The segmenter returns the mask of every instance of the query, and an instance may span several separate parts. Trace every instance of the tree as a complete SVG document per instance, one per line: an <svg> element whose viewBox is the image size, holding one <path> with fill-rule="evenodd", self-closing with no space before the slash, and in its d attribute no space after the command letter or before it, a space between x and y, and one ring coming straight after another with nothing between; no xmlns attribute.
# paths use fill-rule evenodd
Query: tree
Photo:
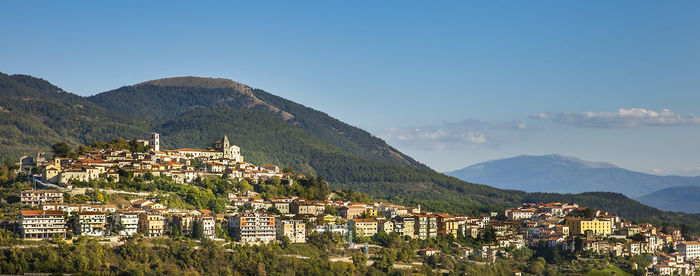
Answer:
<svg viewBox="0 0 700 276"><path fill-rule="evenodd" d="M52 151L55 159L56 158L74 158L77 156L73 151L73 150L70 145L69 145L65 142L59 142L52 145Z"/></svg>
<svg viewBox="0 0 700 276"><path fill-rule="evenodd" d="M192 238L199 239L203 239L204 237L203 226L202 222L198 219L194 219L192 223L193 223L192 228L193 226L192 237Z"/></svg>

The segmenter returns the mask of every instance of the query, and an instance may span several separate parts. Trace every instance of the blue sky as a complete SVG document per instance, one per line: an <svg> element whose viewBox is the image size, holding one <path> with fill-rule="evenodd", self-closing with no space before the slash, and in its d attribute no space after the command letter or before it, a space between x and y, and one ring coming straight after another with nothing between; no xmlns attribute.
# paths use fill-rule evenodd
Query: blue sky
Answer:
<svg viewBox="0 0 700 276"><path fill-rule="evenodd" d="M478 162L524 154L563 154L647 172L700 174L700 109L700 2L692 1L354 1L214 2L155 1L151 2L60 2L4 1L0 10L0 71L11 74L22 73L44 78L71 92L85 96L156 78L187 75L229 78L265 90L325 112L337 118L370 131L406 153L440 171L455 169Z"/></svg>

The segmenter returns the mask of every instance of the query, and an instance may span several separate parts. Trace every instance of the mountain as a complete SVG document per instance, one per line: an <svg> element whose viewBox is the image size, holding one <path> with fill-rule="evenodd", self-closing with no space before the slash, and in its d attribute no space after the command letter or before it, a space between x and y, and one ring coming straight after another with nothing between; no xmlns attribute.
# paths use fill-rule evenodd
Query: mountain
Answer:
<svg viewBox="0 0 700 276"><path fill-rule="evenodd" d="M67 92L44 80L24 75L9 75L0 73L0 158L15 157L22 154L48 150L53 143L64 140L72 144L92 142L99 139L111 139L122 135L128 137L142 137L147 134L145 121L134 120L125 116L108 111L88 101L84 98Z"/></svg>
<svg viewBox="0 0 700 276"><path fill-rule="evenodd" d="M115 113L153 120L163 120L172 119L185 112L199 108L219 108L260 110L275 115L289 124L300 128L341 149L355 154L367 159L419 168L428 168L412 158L401 153L378 138L363 130L346 124L323 113L260 90L230 80L217 78L179 77L149 81L98 94L86 99ZM203 146L202 142L207 143L211 141L201 141L197 146Z"/></svg>
<svg viewBox="0 0 700 276"><path fill-rule="evenodd" d="M578 193L596 191L602 191L622 193L630 197L638 197L664 188L678 186L700 186L700 177L664 176L654 175L631 171L606 163L585 161L576 158L558 155L548 155L540 156L522 155L516 157L489 161L469 166L462 169L445 173L463 180L478 183L487 183L492 186L504 189L512 189L534 192Z"/></svg>
<svg viewBox="0 0 700 276"><path fill-rule="evenodd" d="M660 190L637 198L637 200L644 204L658 208L663 210L684 212L689 213L700 213L700 187L696 186L681 186L679 187L673 187Z"/></svg>
<svg viewBox="0 0 700 276"><path fill-rule="evenodd" d="M194 147L206 147L226 134L233 143L241 146L243 154L247 160L256 163L273 163L307 173L324 176L334 189L349 188L367 193L379 199L415 206L420 204L424 209L474 215L486 211L502 210L524 202L543 201L571 201L610 211L626 218L655 222L664 221L674 225L689 224L693 230L700 231L700 216L666 212L643 205L620 194L611 193L569 194L541 194L499 189L489 186L470 183L436 172L393 148L382 140L358 128L348 125L321 112L261 90L225 79L184 77L156 80L123 87L89 97L81 97L67 92L43 80L28 76L0 74L0 158L14 158L39 150L47 151L54 142L65 141L74 146L118 137L129 138L146 138L151 131L161 132L161 146L165 148Z"/></svg>

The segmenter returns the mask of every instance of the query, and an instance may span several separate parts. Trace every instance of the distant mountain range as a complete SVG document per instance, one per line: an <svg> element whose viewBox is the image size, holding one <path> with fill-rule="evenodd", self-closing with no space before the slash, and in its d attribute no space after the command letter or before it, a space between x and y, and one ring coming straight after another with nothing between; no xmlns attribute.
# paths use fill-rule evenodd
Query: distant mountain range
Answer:
<svg viewBox="0 0 700 276"><path fill-rule="evenodd" d="M548 155L540 156L523 155L515 157L489 161L469 166L459 170L449 172L445 174L467 181L478 183L487 183L492 186L503 189L512 189L532 192L576 193L598 191L614 192L621 193L633 198L639 198L644 203L667 210L689 210L700 213L700 209L674 208L672 204L662 204L657 200L650 200L655 196L670 195L672 191L678 192L689 187L700 187L700 177L668 176L661 176L637 172L621 168L608 163L584 161L576 158L559 155ZM700 197L693 198L689 195L673 199L668 198L677 202L683 199L699 202ZM673 187L678 187L663 193L654 192Z"/></svg>
<svg viewBox="0 0 700 276"><path fill-rule="evenodd" d="M24 75L9 75L0 73L0 159L13 158L39 151L50 151L50 145L63 140L74 146L117 138L145 138L153 131L160 132L162 148L205 147L227 134L232 143L239 145L246 160L256 163L272 163L293 168L302 173L323 175L334 189L349 188L367 193L378 198L408 205L417 205L430 210L470 214L516 206L523 202L550 201L576 202L583 205L606 210L627 218L652 222L667 221L675 225L687 224L700 233L700 215L689 215L666 212L641 204L620 194L610 193L560 194L553 193L543 194L501 189L468 182L436 172L392 147L382 140L365 131L342 122L324 113L261 90L227 79L180 77L155 80L127 86L88 97L83 97L67 92L45 80Z"/></svg>
<svg viewBox="0 0 700 276"><path fill-rule="evenodd" d="M664 210L685 212L688 213L700 213L700 186L680 186L678 187L674 187L663 189L635 199L645 204Z"/></svg>

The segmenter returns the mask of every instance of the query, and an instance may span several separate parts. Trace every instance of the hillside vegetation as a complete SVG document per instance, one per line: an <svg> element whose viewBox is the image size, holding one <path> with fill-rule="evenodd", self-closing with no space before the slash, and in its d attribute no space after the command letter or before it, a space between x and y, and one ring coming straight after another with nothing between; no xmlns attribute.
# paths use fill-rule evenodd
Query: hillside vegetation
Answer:
<svg viewBox="0 0 700 276"><path fill-rule="evenodd" d="M375 197L412 205L420 204L425 209L472 214L517 205L524 201L573 201L583 205L604 209L630 219L664 221L672 225L690 224L696 232L700 227L700 215L691 216L679 213L663 212L644 205L618 194L606 193L593 193L577 195L543 194L499 189L484 185L473 184L434 171L392 148L380 139L358 128L346 124L323 113L260 90L227 80L190 77L158 80L121 88L86 98L68 93L43 80L25 76L10 76L2 74L0 80L0 157L15 157L35 151L48 149L54 142L65 141L74 146L117 138L146 138L151 131L160 132L163 148L194 147L206 147L226 134L233 143L240 146L247 160L256 163L274 163L284 167L291 167L300 172L325 176L334 188L350 188L370 194Z"/></svg>

